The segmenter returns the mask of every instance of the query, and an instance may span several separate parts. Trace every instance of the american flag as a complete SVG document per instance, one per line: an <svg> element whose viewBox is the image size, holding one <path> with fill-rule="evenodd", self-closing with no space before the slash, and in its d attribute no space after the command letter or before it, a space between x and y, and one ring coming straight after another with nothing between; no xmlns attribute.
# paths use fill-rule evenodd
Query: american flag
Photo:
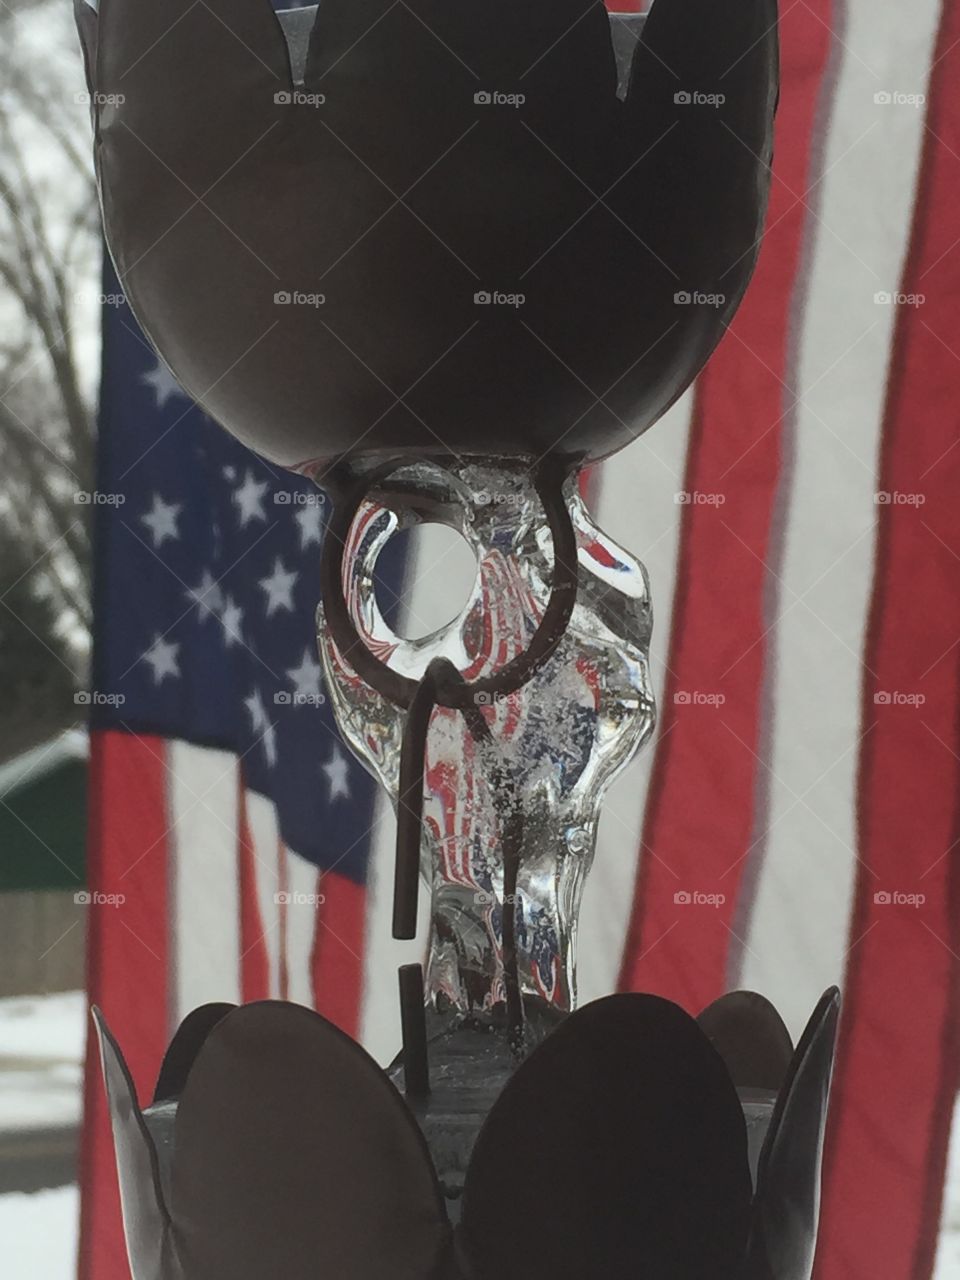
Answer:
<svg viewBox="0 0 960 1280"><path fill-rule="evenodd" d="M383 815L376 813L374 783L337 734L324 692L315 639L319 552L327 513L323 493L299 477L279 471L231 440L189 400L149 346L125 305L104 308L104 354L97 492L96 645L91 695L94 816L90 835L91 885L122 897L122 909L95 914L91 943L91 995L133 1033L132 1049L146 1081L155 1072L166 1035L192 1007L216 997L239 1001L278 996L313 1005L346 1029L358 1032L371 838ZM99 1223L106 1155L99 1139L88 1146L86 1223ZM96 1224L87 1237L91 1275L123 1275L126 1263L101 1254L116 1243ZM91 1127L100 1105L95 1087L88 1096ZM123 297L111 279L103 296Z"/></svg>
<svg viewBox="0 0 960 1280"><path fill-rule="evenodd" d="M825 986L843 982L844 1018L828 1144L817 1280L928 1280L934 1271L943 1181L960 1058L960 824L960 451L957 447L960 292L960 0L782 0L783 81L769 226L755 279L732 328L700 381L655 429L588 478L598 524L647 563L657 615L651 664L661 711L658 739L610 790L580 921L580 1001L620 988L660 992L695 1012L730 986L756 988L776 1002L796 1036ZM125 908L94 911L89 988L120 1035L145 1099L172 1027L197 1002L278 994L317 1005L385 1060L398 1048L394 965L420 952L389 941L392 827L385 802L338 741L325 706L275 701L278 693L322 694L312 638L322 506L306 504L307 487L264 466L188 405L122 310L107 309L99 490L127 501L99 508L96 688L127 700L98 710L94 733L91 863L95 889L126 895ZM127 1274L98 1070L90 1060L81 1271L84 1280L119 1280ZM281 897L293 890L325 900L301 912Z"/></svg>

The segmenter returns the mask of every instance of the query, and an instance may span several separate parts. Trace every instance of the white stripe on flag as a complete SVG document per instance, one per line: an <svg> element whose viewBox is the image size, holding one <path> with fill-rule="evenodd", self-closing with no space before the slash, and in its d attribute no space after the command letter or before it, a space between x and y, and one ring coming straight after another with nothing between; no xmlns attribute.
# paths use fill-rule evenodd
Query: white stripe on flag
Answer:
<svg viewBox="0 0 960 1280"><path fill-rule="evenodd" d="M168 791L170 816L171 964L171 1020L174 1026L195 1007L210 1001L240 1002L240 917L237 824L237 758L231 753L202 748L178 741L168 743Z"/></svg>
<svg viewBox="0 0 960 1280"><path fill-rule="evenodd" d="M688 392L652 430L600 468L600 498L594 505L598 526L643 562L649 574L654 618L651 652L651 676L659 707L664 694L682 513L677 497L684 487L685 464L694 393ZM578 1001L582 1004L615 990L632 909L646 800L654 756L654 741L650 741L610 788L603 801L595 861L588 879L580 919L578 959Z"/></svg>
<svg viewBox="0 0 960 1280"><path fill-rule="evenodd" d="M924 93L939 7L937 0L920 0L911 7L909 24L896 0L853 0L848 4L836 93L822 164L812 177L823 181L809 195L812 256L795 368L801 401L796 410L792 461L787 449L780 514L785 523L782 559L770 561L780 585L771 580L766 703L775 719L761 751L768 811L759 810L752 853L757 879L739 982L771 997L796 1035L823 989L843 975L856 862L855 805L860 733L861 661L873 573L878 449L895 307L875 301L878 294L897 294L907 245L924 122L917 107L875 101L875 94Z"/></svg>
<svg viewBox="0 0 960 1280"><path fill-rule="evenodd" d="M280 970L283 930L284 905L280 899L282 889L280 843L275 807L272 800L248 790L246 794L246 810L252 849L257 901L263 934L263 943L268 963L268 993L271 999L281 995Z"/></svg>
<svg viewBox="0 0 960 1280"><path fill-rule="evenodd" d="M933 1280L955 1280L960 1271L960 1124L956 1123L960 1115L960 1103L954 1109L952 1119L951 1138L940 1235Z"/></svg>
<svg viewBox="0 0 960 1280"><path fill-rule="evenodd" d="M310 898L320 892L318 868L291 850L285 848L285 888L290 897L286 912L286 960L289 1000L312 1007L314 1003L311 960L316 932L318 915L316 906L310 903Z"/></svg>

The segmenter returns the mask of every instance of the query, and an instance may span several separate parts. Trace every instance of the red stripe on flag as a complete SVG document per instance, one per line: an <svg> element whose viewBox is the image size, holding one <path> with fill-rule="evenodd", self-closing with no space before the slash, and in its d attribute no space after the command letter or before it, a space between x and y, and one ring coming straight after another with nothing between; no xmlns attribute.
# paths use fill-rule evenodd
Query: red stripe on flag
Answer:
<svg viewBox="0 0 960 1280"><path fill-rule="evenodd" d="M269 964L263 923L259 905L255 860L257 856L250 827L245 787L242 772L238 770L237 832L240 897L240 973L242 999L244 1003L270 998Z"/></svg>
<svg viewBox="0 0 960 1280"><path fill-rule="evenodd" d="M168 829L166 798L166 748L162 739L111 732L92 734L89 772L88 886L91 893L122 895L121 906L90 905L88 920L88 990L91 1001L98 1004L118 1037L144 1104L149 1102L168 1038ZM111 1136L95 1035L88 1035L84 1123L80 1172L82 1193L79 1262L79 1280L129 1280Z"/></svg>
<svg viewBox="0 0 960 1280"><path fill-rule="evenodd" d="M317 923L311 962L315 1008L347 1034L356 1036L359 1029L363 980L363 951L365 943L366 893L364 887L330 870L320 877L319 891L324 897L317 910Z"/></svg>
<svg viewBox="0 0 960 1280"><path fill-rule="evenodd" d="M960 911L958 800L960 793L960 678L957 643L960 632L960 450L956 450L960 252L956 244L960 183L960 2L944 4L929 95L930 105L914 223L902 291L927 295L921 309L899 309L884 424L880 487L893 501L880 506L876 569L866 652L858 812L861 861L854 905L840 1053L828 1142L818 1280L929 1280L934 1260L950 1124L958 1083ZM920 906L884 900L898 893L925 897Z"/></svg>
<svg viewBox="0 0 960 1280"><path fill-rule="evenodd" d="M290 983L288 949L289 927L288 910L290 886L289 879L288 851L283 840L277 835L278 882L281 899L279 918L280 939L279 992L281 1000L289 1000Z"/></svg>
<svg viewBox="0 0 960 1280"><path fill-rule="evenodd" d="M775 169L765 240L756 274L732 328L699 381L685 477L686 494L701 496L686 506L681 534L667 682L645 821L633 915L624 954L620 986L665 994L696 1012L723 991L738 897L752 834L758 774L764 659L766 568L782 461L782 423L793 397L789 388L793 299L807 222L804 196L809 185L815 120L830 52L829 0L787 8L781 22L783 89L777 123ZM683 900L698 893L720 905Z"/></svg>

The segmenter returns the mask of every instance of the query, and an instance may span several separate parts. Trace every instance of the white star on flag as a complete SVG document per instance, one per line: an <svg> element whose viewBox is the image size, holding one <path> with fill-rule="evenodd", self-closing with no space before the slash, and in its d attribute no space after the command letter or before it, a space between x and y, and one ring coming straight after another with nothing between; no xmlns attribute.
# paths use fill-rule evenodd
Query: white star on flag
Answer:
<svg viewBox="0 0 960 1280"><path fill-rule="evenodd" d="M219 585L208 570L204 570L200 583L196 587L190 588L185 593L188 599L196 604L200 621L217 615L223 606L223 595Z"/></svg>
<svg viewBox="0 0 960 1280"><path fill-rule="evenodd" d="M152 509L147 513L141 516L140 520L150 531L154 549L160 548L168 538L175 540L179 538L177 519L182 509L182 504L167 504L158 493L154 493Z"/></svg>
<svg viewBox="0 0 960 1280"><path fill-rule="evenodd" d="M331 802L339 797L349 798L351 793L348 778L348 764L340 749L334 746L330 760L321 766L329 784L329 798Z"/></svg>
<svg viewBox="0 0 960 1280"><path fill-rule="evenodd" d="M254 733L258 734L269 766L273 767L276 762L277 755L275 727L268 719L259 689L255 690L252 694L243 700L250 716Z"/></svg>
<svg viewBox="0 0 960 1280"><path fill-rule="evenodd" d="M154 685L160 685L168 675L176 679L180 674L178 656L180 646L179 642L170 642L164 639L161 635L157 634L151 646L142 656L142 660L152 667Z"/></svg>
<svg viewBox="0 0 960 1280"><path fill-rule="evenodd" d="M281 558L277 557L274 563L273 573L268 577L260 580L258 584L267 595L266 615L270 618L278 609L285 609L290 611L294 610L293 589L298 577L297 571L285 571Z"/></svg>
<svg viewBox="0 0 960 1280"><path fill-rule="evenodd" d="M315 543L319 545L322 539L322 509L317 503L301 507L295 514L295 519L299 527L300 541L300 549L302 550Z"/></svg>
<svg viewBox="0 0 960 1280"><path fill-rule="evenodd" d="M141 382L152 390L157 408L162 410L170 398L176 396L189 399L187 395L164 362L158 359L155 368L141 376Z"/></svg>
<svg viewBox="0 0 960 1280"><path fill-rule="evenodd" d="M264 508L263 499L268 487L267 481L256 481L252 471L248 469L245 474L244 484L233 492L233 501L238 508L240 516L240 527L244 527L253 519L266 521L267 517Z"/></svg>
<svg viewBox="0 0 960 1280"><path fill-rule="evenodd" d="M306 646L300 667L286 670L286 674L295 684L295 697L304 699L318 700L322 697L321 676L321 668L319 663L313 656L310 648Z"/></svg>
<svg viewBox="0 0 960 1280"><path fill-rule="evenodd" d="M220 617L225 647L230 648L236 642L243 643L241 628L244 612L228 594L225 599Z"/></svg>

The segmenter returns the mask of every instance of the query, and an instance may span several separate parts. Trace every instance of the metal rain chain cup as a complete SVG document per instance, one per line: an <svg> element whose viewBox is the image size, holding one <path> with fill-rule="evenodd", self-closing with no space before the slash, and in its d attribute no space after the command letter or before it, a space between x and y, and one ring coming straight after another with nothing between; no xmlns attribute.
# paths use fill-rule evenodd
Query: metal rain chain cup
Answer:
<svg viewBox="0 0 960 1280"><path fill-rule="evenodd" d="M647 17L611 15L595 0L324 0L319 7L277 13L263 0L78 0L104 223L117 274L141 326L186 391L229 431L270 460L315 478L332 500L320 569L319 648L342 736L395 800L398 824L393 934L415 937L420 875L430 889L428 964L401 969L404 1051L387 1073L320 1016L293 1004L206 1005L184 1021L165 1058L152 1105L141 1112L117 1044L99 1021L134 1280L305 1279L335 1273L342 1280L553 1280L620 1275L656 1280L809 1280L816 1234L820 1155L839 1002L828 991L797 1047L763 997L734 992L695 1018L657 996L617 995L576 1010L575 924L605 788L653 732L655 713L647 662L652 613L644 568L593 524L577 483L583 467L622 448L658 420L701 370L739 305L760 251L778 86L776 0L657 0ZM452 526L474 551L477 578L459 616L419 641L390 628L374 595L376 558L398 531L426 522ZM529 1198L547 1195L560 1212L534 1221Z"/></svg>

